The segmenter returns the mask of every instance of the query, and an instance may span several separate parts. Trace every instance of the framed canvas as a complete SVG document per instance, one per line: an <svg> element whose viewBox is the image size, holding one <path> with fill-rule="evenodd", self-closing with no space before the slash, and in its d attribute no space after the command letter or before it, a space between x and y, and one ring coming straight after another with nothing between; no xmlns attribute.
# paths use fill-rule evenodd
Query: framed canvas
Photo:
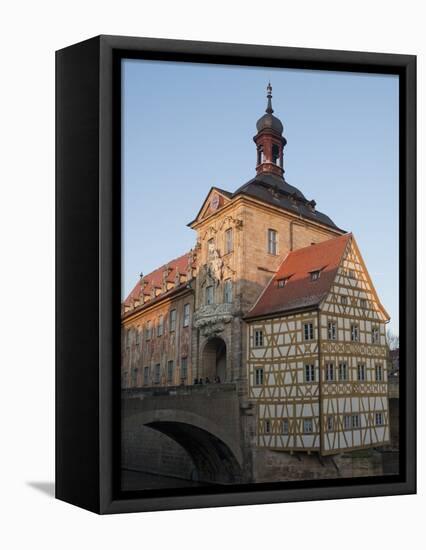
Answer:
<svg viewBox="0 0 426 550"><path fill-rule="evenodd" d="M99 36L56 52L57 203L56 266L56 497L100 514L111 513L415 493L416 487L416 266L416 56L106 36Z"/></svg>

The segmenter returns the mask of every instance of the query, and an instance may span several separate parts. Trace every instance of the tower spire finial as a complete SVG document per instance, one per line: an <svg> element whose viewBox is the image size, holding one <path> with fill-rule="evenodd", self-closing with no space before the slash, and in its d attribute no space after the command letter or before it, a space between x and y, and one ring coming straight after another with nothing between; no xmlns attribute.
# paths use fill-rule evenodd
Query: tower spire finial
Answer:
<svg viewBox="0 0 426 550"><path fill-rule="evenodd" d="M271 114L274 112L272 106L272 87L270 82L269 81L267 88L267 97L268 101L267 104L266 113Z"/></svg>

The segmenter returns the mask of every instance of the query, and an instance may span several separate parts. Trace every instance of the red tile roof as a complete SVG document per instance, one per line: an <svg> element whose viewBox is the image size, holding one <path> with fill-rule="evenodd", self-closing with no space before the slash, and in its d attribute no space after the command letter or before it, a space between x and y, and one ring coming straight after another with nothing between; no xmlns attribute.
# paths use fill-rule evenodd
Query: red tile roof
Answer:
<svg viewBox="0 0 426 550"><path fill-rule="evenodd" d="M276 313L309 307L317 306L328 293L334 280L347 244L353 236L349 233L323 242L290 252L284 259L276 273L246 317L251 318L265 316ZM316 281L311 280L311 271L320 270L320 276ZM287 279L284 287L279 287L277 282L282 279Z"/></svg>
<svg viewBox="0 0 426 550"><path fill-rule="evenodd" d="M142 280L146 283L144 289L144 294L150 295L153 288L161 288L163 284L163 273L166 268L171 268L166 282L174 283L177 270L181 274L186 274L188 270L188 263L191 253L189 252L171 261L150 273L144 276L138 282L124 301L124 305L131 305L133 300L139 298L142 288L141 284Z"/></svg>

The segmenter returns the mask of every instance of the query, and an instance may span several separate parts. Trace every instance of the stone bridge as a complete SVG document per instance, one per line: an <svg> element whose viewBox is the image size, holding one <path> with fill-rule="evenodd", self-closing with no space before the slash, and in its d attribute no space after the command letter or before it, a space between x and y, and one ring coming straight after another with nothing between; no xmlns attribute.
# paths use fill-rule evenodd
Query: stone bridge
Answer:
<svg viewBox="0 0 426 550"><path fill-rule="evenodd" d="M205 482L228 483L251 481L251 454L245 443L249 431L247 422L250 417L250 410L240 406L236 384L224 383L187 386L127 389L122 391L122 432L126 442L126 447L132 454L132 445L136 447L140 438L140 430L147 427L163 434L178 444L189 456L194 467L193 479ZM185 477L185 468L183 464L181 477ZM144 464L139 464L140 469L144 470ZM162 454L158 448L155 455Z"/></svg>

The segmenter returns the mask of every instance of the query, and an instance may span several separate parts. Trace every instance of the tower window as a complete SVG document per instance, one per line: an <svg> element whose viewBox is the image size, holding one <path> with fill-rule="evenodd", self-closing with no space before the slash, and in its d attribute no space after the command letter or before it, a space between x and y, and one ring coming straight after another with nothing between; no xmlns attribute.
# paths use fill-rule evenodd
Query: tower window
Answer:
<svg viewBox="0 0 426 550"><path fill-rule="evenodd" d="M273 255L277 255L277 231L273 229L268 229L268 253Z"/></svg>
<svg viewBox="0 0 426 550"><path fill-rule="evenodd" d="M257 150L257 165L262 164L264 159L263 150L262 146L259 146Z"/></svg>
<svg viewBox="0 0 426 550"><path fill-rule="evenodd" d="M280 151L278 145L274 144L272 146L272 162L277 165L280 165Z"/></svg>

